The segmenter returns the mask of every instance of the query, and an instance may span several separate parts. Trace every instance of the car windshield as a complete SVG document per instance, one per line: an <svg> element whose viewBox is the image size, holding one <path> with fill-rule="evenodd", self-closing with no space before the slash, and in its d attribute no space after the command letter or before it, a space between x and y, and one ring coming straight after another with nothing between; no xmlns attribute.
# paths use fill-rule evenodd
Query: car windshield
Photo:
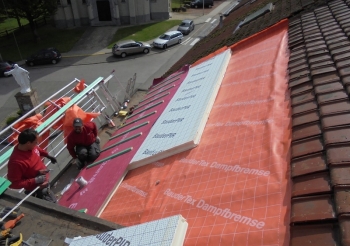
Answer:
<svg viewBox="0 0 350 246"><path fill-rule="evenodd" d="M187 22L183 22L179 25L182 27L188 27L191 25Z"/></svg>
<svg viewBox="0 0 350 246"><path fill-rule="evenodd" d="M166 40L170 40L170 36L165 34L162 35L158 38Z"/></svg>
<svg viewBox="0 0 350 246"><path fill-rule="evenodd" d="M135 41L135 43L136 43L141 46L142 46L142 42Z"/></svg>

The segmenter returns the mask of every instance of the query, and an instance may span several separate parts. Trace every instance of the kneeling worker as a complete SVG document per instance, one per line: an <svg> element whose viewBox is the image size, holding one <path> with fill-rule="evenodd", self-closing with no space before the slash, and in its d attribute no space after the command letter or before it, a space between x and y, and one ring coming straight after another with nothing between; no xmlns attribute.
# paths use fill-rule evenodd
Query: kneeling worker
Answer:
<svg viewBox="0 0 350 246"><path fill-rule="evenodd" d="M67 148L70 154L74 159L72 163L77 165L78 169L81 169L87 165L87 163L91 163L99 157L100 153L100 145L99 147L100 140L97 134L97 128L95 123L91 122L83 123L82 119L78 118L74 118L73 124L74 130L68 135L67 140Z"/></svg>
<svg viewBox="0 0 350 246"><path fill-rule="evenodd" d="M35 192L32 195L38 198L53 202L57 202L56 198L52 191L48 188L49 180L49 170L41 160L41 156L48 158L54 165L57 161L56 158L48 154L48 152L37 146L38 142L38 133L32 129L26 129L19 134L18 139L18 144L14 148L8 163L8 172L7 177L12 183L9 188L18 189L25 188L25 193L28 194L39 186L40 188Z"/></svg>

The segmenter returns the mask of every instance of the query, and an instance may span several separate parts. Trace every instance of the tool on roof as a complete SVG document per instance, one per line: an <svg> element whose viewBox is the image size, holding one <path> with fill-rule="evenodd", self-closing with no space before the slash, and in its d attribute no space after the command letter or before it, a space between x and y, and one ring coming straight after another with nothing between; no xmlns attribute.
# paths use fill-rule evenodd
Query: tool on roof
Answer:
<svg viewBox="0 0 350 246"><path fill-rule="evenodd" d="M11 228L7 228L9 229L2 230L0 233L0 240L3 240L10 236Z"/></svg>
<svg viewBox="0 0 350 246"><path fill-rule="evenodd" d="M0 240L0 244L6 246L18 246L22 245L23 239L21 232L19 236L16 236L11 234L5 239Z"/></svg>
<svg viewBox="0 0 350 246"><path fill-rule="evenodd" d="M106 119L108 123L108 125L110 128L114 128L116 126L112 119L108 117L110 116L106 115L108 114L104 114L104 116Z"/></svg>
<svg viewBox="0 0 350 246"><path fill-rule="evenodd" d="M11 240L9 243L12 243L8 246L18 246L22 245L23 239L23 237L21 233L20 232L19 236L15 237L12 239Z"/></svg>
<svg viewBox="0 0 350 246"><path fill-rule="evenodd" d="M19 208L14 209L16 210L11 211L14 208L8 207L6 207L0 210L0 216L1 218L6 215L10 210L11 212L8 216L8 217L12 219L17 218L19 212Z"/></svg>
<svg viewBox="0 0 350 246"><path fill-rule="evenodd" d="M8 221L3 224L2 229L5 229L14 228L20 219L21 219L25 216L23 213L20 215L15 219L13 219Z"/></svg>

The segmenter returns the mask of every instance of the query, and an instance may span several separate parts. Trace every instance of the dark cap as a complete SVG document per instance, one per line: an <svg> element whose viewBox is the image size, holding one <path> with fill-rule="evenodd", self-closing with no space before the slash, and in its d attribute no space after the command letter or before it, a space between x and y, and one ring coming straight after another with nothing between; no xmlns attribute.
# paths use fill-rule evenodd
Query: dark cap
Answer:
<svg viewBox="0 0 350 246"><path fill-rule="evenodd" d="M83 123L82 119L78 118L75 118L73 122L73 125L74 127L83 126Z"/></svg>

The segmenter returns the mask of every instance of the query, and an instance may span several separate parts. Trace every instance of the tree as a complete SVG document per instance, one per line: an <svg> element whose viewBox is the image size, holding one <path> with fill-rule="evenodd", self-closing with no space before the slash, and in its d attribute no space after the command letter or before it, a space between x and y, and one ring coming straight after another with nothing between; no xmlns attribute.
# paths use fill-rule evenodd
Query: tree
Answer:
<svg viewBox="0 0 350 246"><path fill-rule="evenodd" d="M22 18L27 19L29 23L34 39L36 42L40 40L35 23L35 20L39 18L52 16L56 13L57 9L57 0L4 0L4 4L7 12L8 17L17 19Z"/></svg>

